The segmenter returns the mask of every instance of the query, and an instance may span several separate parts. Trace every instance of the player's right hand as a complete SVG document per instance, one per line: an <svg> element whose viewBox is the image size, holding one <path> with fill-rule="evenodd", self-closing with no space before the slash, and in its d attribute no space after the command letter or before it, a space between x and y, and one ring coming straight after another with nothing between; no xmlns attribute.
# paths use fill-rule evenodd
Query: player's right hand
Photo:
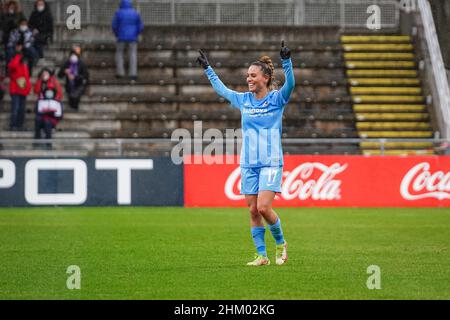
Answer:
<svg viewBox="0 0 450 320"><path fill-rule="evenodd" d="M205 69L207 69L209 67L209 63L207 58L205 54L200 50L198 50L198 51L200 55L197 59L197 62Z"/></svg>

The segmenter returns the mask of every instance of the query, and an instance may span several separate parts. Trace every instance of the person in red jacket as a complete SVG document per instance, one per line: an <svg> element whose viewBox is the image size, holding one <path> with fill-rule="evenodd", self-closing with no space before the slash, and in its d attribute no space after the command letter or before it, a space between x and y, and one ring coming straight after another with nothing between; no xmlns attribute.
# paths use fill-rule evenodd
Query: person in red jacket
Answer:
<svg viewBox="0 0 450 320"><path fill-rule="evenodd" d="M45 67L40 71L37 81L34 86L34 92L39 100L44 99L45 91L48 89L55 90L56 94L54 99L58 101L62 101L63 97L63 92L62 87L60 83L54 74L54 71L49 68Z"/></svg>
<svg viewBox="0 0 450 320"><path fill-rule="evenodd" d="M23 54L23 44L19 42L16 46L16 52L14 56L7 66L9 72L10 82L11 110L11 114L10 129L13 131L19 131L23 130L23 125L25 116L26 98L31 91L31 87L30 78L27 60Z"/></svg>

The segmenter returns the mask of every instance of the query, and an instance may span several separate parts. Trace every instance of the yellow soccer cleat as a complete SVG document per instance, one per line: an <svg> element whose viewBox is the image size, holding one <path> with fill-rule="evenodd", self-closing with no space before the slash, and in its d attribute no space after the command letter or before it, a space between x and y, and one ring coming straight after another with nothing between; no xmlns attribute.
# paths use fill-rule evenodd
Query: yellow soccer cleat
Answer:
<svg viewBox="0 0 450 320"><path fill-rule="evenodd" d="M248 263L247 262L247 266L257 266L270 265L270 261L267 257L263 255L255 254L255 260Z"/></svg>

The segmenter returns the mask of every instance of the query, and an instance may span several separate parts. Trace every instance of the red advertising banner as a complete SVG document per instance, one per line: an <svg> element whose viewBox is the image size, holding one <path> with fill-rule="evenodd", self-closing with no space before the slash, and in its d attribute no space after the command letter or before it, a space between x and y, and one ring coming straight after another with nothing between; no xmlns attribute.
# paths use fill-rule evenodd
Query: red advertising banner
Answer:
<svg viewBox="0 0 450 320"><path fill-rule="evenodd" d="M355 156L284 156L285 163L283 173L282 193L277 196L273 206L284 207L296 207L307 206L330 207L433 207L450 206L450 156L375 157ZM238 161L233 164L206 164L204 160L202 164L184 164L184 201L186 207L238 207L246 205L244 198L240 193L240 172ZM207 163L211 163L213 158L208 158Z"/></svg>

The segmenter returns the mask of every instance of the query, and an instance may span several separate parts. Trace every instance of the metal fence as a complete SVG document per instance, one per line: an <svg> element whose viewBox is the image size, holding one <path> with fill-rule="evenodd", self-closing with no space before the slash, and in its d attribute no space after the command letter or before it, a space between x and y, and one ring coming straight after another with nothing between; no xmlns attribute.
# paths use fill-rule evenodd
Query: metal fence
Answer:
<svg viewBox="0 0 450 320"><path fill-rule="evenodd" d="M436 29L430 5L427 0L418 0L418 5L423 29L427 52L424 53L427 55L427 60L430 65L430 72L429 74L432 79L434 87L437 93L433 97L435 100L434 106L442 124L442 135L445 139L450 137L450 89L441 49L437 36Z"/></svg>
<svg viewBox="0 0 450 320"><path fill-rule="evenodd" d="M399 26L399 0L216 0L133 0L134 4L146 25L258 25L281 26L330 26L353 27L364 27L370 14L367 10L370 5L378 5L381 10L381 27L387 28ZM69 16L67 9L72 5L77 5L81 10L81 24L109 25L120 1L116 0L48 0L57 23L63 25ZM35 0L21 0L25 14L29 15Z"/></svg>
<svg viewBox="0 0 450 320"><path fill-rule="evenodd" d="M230 155L239 154L241 147L242 140L238 138L232 139L207 139L195 138L184 140L165 138L127 138L105 139L81 138L31 139L16 138L12 139L0 139L0 157L5 156L4 152L7 152L7 156L26 156L27 151L44 150L48 156L79 156L79 153L88 152L95 155L99 151L103 152L107 150L110 156L130 156L129 149L153 150L152 157L157 153L161 156L170 156L175 146L181 145L189 147L193 154L202 154L211 151L211 145L217 146L222 145L223 154ZM323 138L282 138L283 148L291 150L286 154L354 154L363 153L362 143L378 144L378 147L372 147L371 151L379 151L379 156L388 155L393 143L412 143L429 144L429 146L423 147L422 151L430 151L437 155L450 155L450 139L384 139L336 138L329 139ZM341 147L339 153L324 150L324 146ZM421 151L413 153L406 150L402 155L420 155ZM45 149L48 144L52 145L51 149ZM53 149L53 153L48 153ZM10 152L6 150L15 150Z"/></svg>

